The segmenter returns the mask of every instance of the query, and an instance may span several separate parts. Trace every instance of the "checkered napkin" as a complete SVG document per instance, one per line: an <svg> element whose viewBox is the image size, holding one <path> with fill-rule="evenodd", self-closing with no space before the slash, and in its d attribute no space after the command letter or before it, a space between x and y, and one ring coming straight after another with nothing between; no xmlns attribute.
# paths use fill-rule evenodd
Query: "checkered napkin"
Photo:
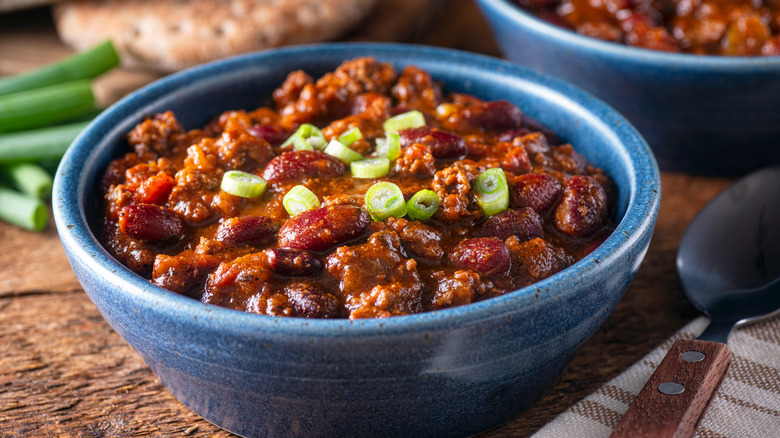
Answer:
<svg viewBox="0 0 780 438"><path fill-rule="evenodd" d="M723 437L750 438L780 437L780 316L742 327L732 331L728 344L732 353L730 369L712 404L694 435L698 438L719 438ZM701 333L709 322L705 317L699 317L680 330L672 337L627 370L570 408L537 432L532 438L580 437L585 438L608 437L674 342L679 338L693 339Z"/></svg>

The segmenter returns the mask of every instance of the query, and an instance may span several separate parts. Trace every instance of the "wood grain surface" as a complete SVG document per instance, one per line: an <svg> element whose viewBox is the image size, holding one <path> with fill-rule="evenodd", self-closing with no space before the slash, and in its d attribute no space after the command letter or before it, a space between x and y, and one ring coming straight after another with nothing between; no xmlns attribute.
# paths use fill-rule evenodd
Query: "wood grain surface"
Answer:
<svg viewBox="0 0 780 438"><path fill-rule="evenodd" d="M174 399L137 354L107 325L73 277L53 226L44 233L34 235L0 222L0 403L0 436L5 437L227 437L232 436L195 415ZM637 276L618 307L568 367L555 387L529 410L502 427L486 433L483 438L527 437L561 412L633 364L698 314L682 295L675 270L675 253L682 233L699 208L733 180L722 178L706 178L663 173L663 201L651 246ZM451 47L494 55L499 54L486 25L471 0L451 0L435 14L417 14L413 23L403 19L386 33L371 35L368 29L378 29L394 10L381 10L349 39L404 41ZM32 68L70 53L58 40L45 8L0 15L0 76ZM100 97L106 104L156 77L152 74L118 70L99 80Z"/></svg>

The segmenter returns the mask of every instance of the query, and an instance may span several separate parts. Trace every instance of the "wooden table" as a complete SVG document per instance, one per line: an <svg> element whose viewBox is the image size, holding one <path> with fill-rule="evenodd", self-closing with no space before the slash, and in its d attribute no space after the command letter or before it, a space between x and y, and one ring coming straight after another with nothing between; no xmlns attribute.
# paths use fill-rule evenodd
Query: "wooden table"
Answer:
<svg viewBox="0 0 780 438"><path fill-rule="evenodd" d="M137 354L107 325L78 284L66 260L53 225L44 234L29 233L0 222L0 436L35 437L232 436L196 416L171 396ZM640 271L619 306L569 366L555 387L538 403L513 421L484 435L491 438L527 437L561 412L631 365L696 316L696 311L683 299L673 262L680 237L697 210L733 180L665 173L662 177L663 199L652 243ZM399 20L388 28L370 23L348 39L402 40L469 50L494 55L499 54L486 25L470 0L452 0L429 21ZM26 70L71 53L58 40L46 8L0 16L0 76ZM154 74L118 70L99 80L98 95L105 104L158 76ZM383 23L391 16L379 14L371 19Z"/></svg>

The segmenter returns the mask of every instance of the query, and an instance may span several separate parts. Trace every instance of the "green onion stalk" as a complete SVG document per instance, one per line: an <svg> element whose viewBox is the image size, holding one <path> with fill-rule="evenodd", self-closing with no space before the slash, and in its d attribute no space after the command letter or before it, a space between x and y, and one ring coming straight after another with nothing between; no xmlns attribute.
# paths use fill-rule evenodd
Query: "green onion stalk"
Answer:
<svg viewBox="0 0 780 438"><path fill-rule="evenodd" d="M395 160L398 156L400 152L400 134L393 132L388 132L386 138L376 140L376 151L377 157L385 157L389 160Z"/></svg>
<svg viewBox="0 0 780 438"><path fill-rule="evenodd" d="M398 132L405 129L419 128L420 127L426 126L426 121L424 115L419 111L413 110L411 111L394 116L386 120L383 124L384 132Z"/></svg>
<svg viewBox="0 0 780 438"><path fill-rule="evenodd" d="M337 140L332 140L326 147L323 152L336 158L347 164L350 164L355 161L362 160L365 158L360 154L351 149L341 142Z"/></svg>
<svg viewBox="0 0 780 438"><path fill-rule="evenodd" d="M302 185L296 185L287 192L283 198L283 205L285 209L291 217L306 211L320 208L321 204L317 196L306 187Z"/></svg>
<svg viewBox="0 0 780 438"><path fill-rule="evenodd" d="M360 178L378 178L386 175L389 173L390 161L386 158L371 158L350 162L350 169L353 177Z"/></svg>
<svg viewBox="0 0 780 438"><path fill-rule="evenodd" d="M92 79L118 66L120 62L119 56L111 41L106 41L84 52L73 55L60 61L26 73L0 78L0 96L83 79Z"/></svg>
<svg viewBox="0 0 780 438"><path fill-rule="evenodd" d="M327 144L327 142L321 130L312 124L305 123L300 125L296 132L287 139L281 146L283 148L292 144L294 150L321 150L325 148Z"/></svg>
<svg viewBox="0 0 780 438"><path fill-rule="evenodd" d="M253 198L261 196L264 192L267 186L267 181L261 177L250 173L236 170L228 170L223 176L220 187L224 191L235 196L247 198Z"/></svg>
<svg viewBox="0 0 780 438"><path fill-rule="evenodd" d="M424 221L430 219L437 211L440 205L440 200L437 194L431 190L424 189L417 192L412 197L407 203L407 214L410 219Z"/></svg>
<svg viewBox="0 0 780 438"><path fill-rule="evenodd" d="M365 205L368 212L374 221L382 221L390 217L403 217L407 212L407 206L401 189L394 183L384 181L376 183L369 188L365 195Z"/></svg>
<svg viewBox="0 0 780 438"><path fill-rule="evenodd" d="M19 131L53 124L69 120L95 110L95 101L90 80L82 79L78 80L0 96L0 132Z"/></svg>
<svg viewBox="0 0 780 438"><path fill-rule="evenodd" d="M478 176L474 184L473 189L476 201L486 216L491 216L499 213L507 209L509 204L509 192L508 183L503 169L499 168L492 168L485 171Z"/></svg>
<svg viewBox="0 0 780 438"><path fill-rule="evenodd" d="M28 230L35 231L41 231L45 229L48 219L48 211L43 201L37 198L17 192L8 188L0 187L0 219Z"/></svg>
<svg viewBox="0 0 780 438"><path fill-rule="evenodd" d="M5 134L0 134L0 164L6 164L24 162L47 161L57 161L62 157L69 146L81 131L88 125L89 121L74 123Z"/></svg>
<svg viewBox="0 0 780 438"><path fill-rule="evenodd" d="M33 163L16 163L0 167L0 171L10 182L16 189L23 193L38 199L46 200L51 197L53 182L53 178L45 169L38 165Z"/></svg>
<svg viewBox="0 0 780 438"><path fill-rule="evenodd" d="M343 133L338 137L338 141L344 145L349 146L355 142L362 139L363 135L361 131L358 127L353 127Z"/></svg>

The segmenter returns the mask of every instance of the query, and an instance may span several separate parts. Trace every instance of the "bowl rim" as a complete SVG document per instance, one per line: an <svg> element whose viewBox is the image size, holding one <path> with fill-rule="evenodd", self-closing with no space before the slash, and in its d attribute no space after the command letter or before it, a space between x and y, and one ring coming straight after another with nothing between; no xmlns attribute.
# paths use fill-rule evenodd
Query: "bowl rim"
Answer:
<svg viewBox="0 0 780 438"><path fill-rule="evenodd" d="M780 69L780 56L737 56L715 55L699 55L683 53L672 53L632 46L602 40L580 34L545 21L524 10L518 5L509 0L476 0L480 3L491 8L495 13L506 17L518 25L549 37L561 43L574 47L579 51L586 49L593 52L600 52L623 60L655 65L671 65L674 69L685 68L696 70L733 72L752 71L758 69Z"/></svg>
<svg viewBox="0 0 780 438"><path fill-rule="evenodd" d="M260 332L318 337L368 337L380 334L399 334L466 325L485 318L502 317L527 304L528 295L535 295L538 301L565 299L567 287L552 293L555 284L580 282L583 275L596 275L605 263L617 263L647 233L652 233L660 204L661 190L660 173L650 148L635 128L611 107L575 86L498 58L456 50L408 44L384 43L324 43L275 49L235 56L207 63L166 76L132 92L104 111L81 132L68 149L56 173L52 200L55 221L63 246L70 250L69 258L77 258L95 277L108 279L138 304L143 303L160 313L180 319L189 317L211 328L236 333ZM131 271L113 258L100 244L91 230L83 208L87 182L82 170L94 163L97 148L93 148L93 137L109 134L117 120L123 120L165 92L169 93L215 74L282 56L295 57L324 49L343 60L363 54L398 59L411 53L451 65L479 65L478 70L522 80L543 88L590 115L590 123L598 123L620 142L622 161L631 164L627 170L631 186L625 213L614 232L590 255L551 277L504 295L463 306L411 315L354 320L344 319L315 319L266 316L210 305L159 287Z"/></svg>

